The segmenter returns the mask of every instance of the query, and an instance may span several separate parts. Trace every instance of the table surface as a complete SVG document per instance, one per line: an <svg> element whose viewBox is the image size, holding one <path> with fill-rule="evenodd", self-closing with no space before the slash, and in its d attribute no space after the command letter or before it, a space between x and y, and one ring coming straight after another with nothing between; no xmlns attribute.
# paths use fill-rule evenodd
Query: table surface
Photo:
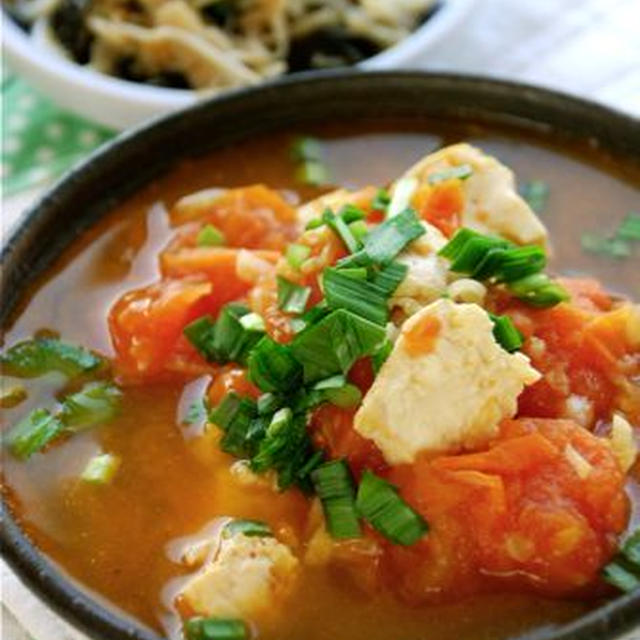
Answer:
<svg viewBox="0 0 640 640"><path fill-rule="evenodd" d="M476 0L477 4L472 16L442 43L423 63L428 69L462 71L518 80L556 88L601 102L640 117L640 0ZM0 563L0 579L2 606L0 617L0 637L9 640L89 640L52 613L23 586L6 565ZM3 200L2 231L4 237L26 208L43 190L38 188ZM640 629L619 640L640 640Z"/></svg>

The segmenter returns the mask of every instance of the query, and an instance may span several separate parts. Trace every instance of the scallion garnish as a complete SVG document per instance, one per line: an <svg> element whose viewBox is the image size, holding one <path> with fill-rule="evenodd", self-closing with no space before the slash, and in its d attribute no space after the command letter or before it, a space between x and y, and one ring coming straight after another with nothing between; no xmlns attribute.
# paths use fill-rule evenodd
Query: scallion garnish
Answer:
<svg viewBox="0 0 640 640"><path fill-rule="evenodd" d="M381 325L386 325L389 313L387 302L388 295L384 289L374 283L344 274L349 271L332 268L326 268L323 272L323 285L326 301L331 309L346 309L361 317Z"/></svg>
<svg viewBox="0 0 640 640"><path fill-rule="evenodd" d="M369 232L369 228L367 224L364 220L356 220L348 225L351 232L353 236L359 244L363 244L365 238Z"/></svg>
<svg viewBox="0 0 640 640"><path fill-rule="evenodd" d="M359 358L373 354L381 345L385 338L385 328L343 309L331 313L296 336L291 345L292 354L303 367L305 381L309 383L340 373L346 373Z"/></svg>
<svg viewBox="0 0 640 640"><path fill-rule="evenodd" d="M347 250L351 253L355 253L359 247L359 243L353 235L347 223L340 214L336 216L329 208L323 212L322 218L326 225L333 230L336 235L340 238Z"/></svg>
<svg viewBox="0 0 640 640"><path fill-rule="evenodd" d="M291 150L293 158L299 163L296 173L296 176L299 181L314 186L325 184L329 181L328 171L324 162L324 155L322 145L319 140L311 137L299 137L294 140Z"/></svg>
<svg viewBox="0 0 640 640"><path fill-rule="evenodd" d="M247 627L243 621L234 619L207 618L201 617L192 617L184 624L184 630L185 640L248 640L249 634Z"/></svg>
<svg viewBox="0 0 640 640"><path fill-rule="evenodd" d="M400 214L409 208L413 197L419 186L419 181L415 178L411 177L398 180L395 184L389 205L387 207L387 218L392 218Z"/></svg>
<svg viewBox="0 0 640 640"><path fill-rule="evenodd" d="M256 386L263 391L278 392L285 392L296 388L301 382L302 368L295 358L289 346L280 344L265 335L251 352L248 361L249 377Z"/></svg>
<svg viewBox="0 0 640 640"><path fill-rule="evenodd" d="M408 266L399 262L392 262L379 270L373 277L373 284L381 290L384 291L386 296L391 296L406 277L408 270Z"/></svg>
<svg viewBox="0 0 640 640"><path fill-rule="evenodd" d="M358 405L362 398L362 394L359 388L352 384L348 383L344 375L339 374L320 381L313 386L313 391L319 391L323 393L318 398L319 403L323 400L327 401L331 404L346 409L354 407Z"/></svg>
<svg viewBox="0 0 640 640"><path fill-rule="evenodd" d="M13 346L0 356L0 364L4 370L11 375L29 378L43 375L51 371L58 371L69 377L73 377L83 374L94 372L105 364L105 360L99 356L81 347L69 344L56 338L37 338L21 342Z"/></svg>
<svg viewBox="0 0 640 640"><path fill-rule="evenodd" d="M3 379L0 382L0 408L5 409L13 408L18 405L26 399L28 394L26 389L22 384L16 383L10 383Z"/></svg>
<svg viewBox="0 0 640 640"><path fill-rule="evenodd" d="M535 213L542 213L546 207L548 201L550 190L548 184L541 180L533 180L524 184L521 189L521 194L524 199Z"/></svg>
<svg viewBox="0 0 640 640"><path fill-rule="evenodd" d="M199 232L196 239L196 243L198 247L213 247L225 245L225 236L218 228L211 224L206 224Z"/></svg>
<svg viewBox="0 0 640 640"><path fill-rule="evenodd" d="M211 316L207 315L199 318L184 327L183 333L188 340L204 358L210 361L214 361L218 358L214 348L215 336L215 322Z"/></svg>
<svg viewBox="0 0 640 640"><path fill-rule="evenodd" d="M581 245L584 250L593 253L614 258L628 258L631 254L631 248L626 239L615 237L608 237L595 233L583 233L581 237Z"/></svg>
<svg viewBox="0 0 640 640"><path fill-rule="evenodd" d="M278 299L278 307L283 311L289 313L300 314L304 312L311 292L311 288L302 286L292 282L280 276L277 277Z"/></svg>
<svg viewBox="0 0 640 640"><path fill-rule="evenodd" d="M341 207L338 214L346 224L350 224L354 222L364 220L366 216L365 212L360 208L353 204L347 204Z"/></svg>
<svg viewBox="0 0 640 640"><path fill-rule="evenodd" d="M494 324L493 333L495 340L507 351L511 353L514 352L522 347L524 340L523 336L513 323L510 317L505 315L500 316L492 314L489 314Z"/></svg>
<svg viewBox="0 0 640 640"><path fill-rule="evenodd" d="M373 229L364 239L364 250L371 261L376 264L383 266L389 263L411 242L424 234L425 230L416 213L411 209L407 209L388 219Z"/></svg>
<svg viewBox="0 0 640 640"><path fill-rule="evenodd" d="M311 248L305 245L294 243L287 245L285 253L285 257L288 263L293 269L298 270L311 254Z"/></svg>
<svg viewBox="0 0 640 640"><path fill-rule="evenodd" d="M371 209L378 211L386 212L387 208L391 202L391 196L387 190L380 188L377 192L374 198L371 203Z"/></svg>
<svg viewBox="0 0 640 640"><path fill-rule="evenodd" d="M616 234L618 238L620 238L631 241L640 241L640 214L631 212L627 215L619 226Z"/></svg>
<svg viewBox="0 0 640 640"><path fill-rule="evenodd" d="M14 456L22 460L26 460L34 454L42 449L64 432L64 425L61 420L45 409L35 409L12 428L3 439Z"/></svg>
<svg viewBox="0 0 640 640"><path fill-rule="evenodd" d="M257 332L262 333L265 331L266 327L264 320L259 314L253 312L241 316L239 320L242 327L246 330L252 332Z"/></svg>
<svg viewBox="0 0 640 640"><path fill-rule="evenodd" d="M66 427L74 432L91 427L114 418L120 410L121 398L121 392L115 385L105 382L88 383L82 390L64 398L59 416Z"/></svg>
<svg viewBox="0 0 640 640"><path fill-rule="evenodd" d="M602 575L605 581L606 581L624 592L630 592L640 587L640 528L633 532L622 546L614 558L603 570Z"/></svg>
<svg viewBox="0 0 640 640"><path fill-rule="evenodd" d="M468 164L463 164L458 166L452 167L433 173L428 176L428 183L431 185L435 185L453 179L464 180L470 177L473 173L473 168Z"/></svg>
<svg viewBox="0 0 640 640"><path fill-rule="evenodd" d="M383 365L386 361L390 354L393 349L393 343L387 338L378 349L373 353L371 357L374 373L378 373Z"/></svg>
<svg viewBox="0 0 640 640"><path fill-rule="evenodd" d="M262 394L257 400L257 410L259 415L271 415L282 406L282 398L275 394L270 392Z"/></svg>
<svg viewBox="0 0 640 640"><path fill-rule="evenodd" d="M228 393L218 407L210 413L210 420L225 432L221 442L221 449L226 452L239 457L249 456L254 453L254 445L259 438L261 423L256 421L258 417L256 405L250 398L241 397L234 393Z"/></svg>
<svg viewBox="0 0 640 640"><path fill-rule="evenodd" d="M105 485L110 483L115 475L120 465L120 459L116 456L107 453L95 456L90 459L84 469L81 475L81 479L89 483L99 485Z"/></svg>
<svg viewBox="0 0 640 640"><path fill-rule="evenodd" d="M357 494L356 505L358 512L379 532L388 539L396 544L407 546L414 544L428 531L428 526L425 520L404 501L395 487L385 480L367 470L363 473Z"/></svg>
<svg viewBox="0 0 640 640"><path fill-rule="evenodd" d="M360 537L361 531L355 505L355 493L353 480L349 468L344 460L337 460L323 464L312 472L311 477L315 490L321 500L329 534L335 539L347 539Z"/></svg>
<svg viewBox="0 0 640 640"><path fill-rule="evenodd" d="M552 281L546 274L538 273L509 283L509 290L520 300L532 306L544 308L554 306L561 302L569 300L569 294L562 286L557 283Z"/></svg>
<svg viewBox="0 0 640 640"><path fill-rule="evenodd" d="M229 538L239 534L249 537L272 537L273 534L269 525L261 521L256 520L238 519L234 519L224 525L222 532L222 537Z"/></svg>

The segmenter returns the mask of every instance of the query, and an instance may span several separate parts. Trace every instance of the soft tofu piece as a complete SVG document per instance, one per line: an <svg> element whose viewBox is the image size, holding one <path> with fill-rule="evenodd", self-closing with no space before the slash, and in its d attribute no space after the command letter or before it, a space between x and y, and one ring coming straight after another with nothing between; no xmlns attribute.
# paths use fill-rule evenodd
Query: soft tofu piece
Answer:
<svg viewBox="0 0 640 640"><path fill-rule="evenodd" d="M293 587L300 563L287 546L272 537L251 537L238 533L228 538L222 537L216 553L186 585L179 596L198 615L228 618L262 618L276 614Z"/></svg>
<svg viewBox="0 0 640 640"><path fill-rule="evenodd" d="M498 345L492 334L493 324L485 311L475 304L458 304L446 299L440 299L426 307L406 321L389 357L381 369L355 417L354 427L361 435L374 441L390 464L412 463L420 452L438 452L478 446L496 436L499 422L516 414L518 396L525 387L540 378L540 374L531 366L527 357L521 353L509 354ZM431 337L422 351L416 352L415 337L427 327L431 328Z"/></svg>
<svg viewBox="0 0 640 640"><path fill-rule="evenodd" d="M400 307L407 315L411 315L439 297L446 292L448 283L448 261L436 254L447 243L447 239L437 228L427 223L423 223L426 232L409 245L395 260L408 266L408 271L405 278L395 291L389 302L391 308Z"/></svg>
<svg viewBox="0 0 640 640"><path fill-rule="evenodd" d="M298 220L303 227L312 220L320 217L327 208L337 213L344 206L348 204L352 204L356 206L362 206L365 202L369 202L376 196L377 188L369 186L356 191L351 191L341 188L322 195L298 207L297 212Z"/></svg>
<svg viewBox="0 0 640 640"><path fill-rule="evenodd" d="M447 147L427 156L409 169L401 179L416 178L420 182L426 182L431 174L450 168L466 164L471 165L473 174L461 182L465 198L465 206L461 216L462 226L468 227L482 233L499 235L517 244L535 244L547 246L547 231L534 212L517 192L515 178L512 171L493 157L470 145L463 143Z"/></svg>

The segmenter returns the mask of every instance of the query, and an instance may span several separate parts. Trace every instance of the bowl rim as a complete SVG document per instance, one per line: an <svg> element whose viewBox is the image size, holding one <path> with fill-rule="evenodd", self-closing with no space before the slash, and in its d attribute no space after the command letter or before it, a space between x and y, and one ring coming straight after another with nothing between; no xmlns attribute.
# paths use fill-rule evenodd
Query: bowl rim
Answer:
<svg viewBox="0 0 640 640"><path fill-rule="evenodd" d="M31 228L38 225L55 211L56 203L73 196L82 176L93 178L111 162L117 163L123 150L134 149L142 140L158 138L166 129L184 127L188 117L217 111L262 98L282 100L283 94L304 90L320 91L340 87L346 94L360 85L374 84L376 91L388 90L398 83L412 83L426 90L428 84L434 91L453 92L463 85L465 91L474 95L478 92L493 93L501 100L516 98L523 104L547 106L556 112L563 108L574 109L594 125L606 118L624 134L623 146L633 159L640 158L640 118L569 94L517 82L465 74L410 71L362 71L349 69L319 73L297 74L255 87L243 88L193 105L182 110L158 117L118 136L98 148L79 165L61 178L24 214L0 252L0 260L4 275L12 269L25 275L18 263L7 269L7 264L16 263L23 246L34 243L29 237ZM63 618L91 635L112 640L163 640L161 636L79 583L36 547L11 513L3 491L0 534L0 554L29 588ZM546 626L520 636L520 640L610 640L640 625L640 590L616 598L567 624ZM19 289L11 293L11 278L2 278L2 308L13 308ZM487 106L487 112L498 117L500 122L509 122L509 112L493 112ZM545 122L523 117L530 129ZM176 154L174 161L188 154ZM458 118L463 121L466 116L462 112Z"/></svg>
<svg viewBox="0 0 640 640"><path fill-rule="evenodd" d="M177 109L200 99L209 99L221 94L208 95L207 90L188 90L153 86L121 79L79 64L61 55L43 55L46 50L34 44L3 8L2 34L7 53L21 62L40 69L50 75L63 78L78 90L85 91L89 90L104 99L118 99L133 103L147 103L155 109ZM470 12L477 0L445 0L431 17L400 42L363 61L356 66L365 69L384 69L409 63L424 50L435 45ZM255 86L258 86L274 80L268 80Z"/></svg>

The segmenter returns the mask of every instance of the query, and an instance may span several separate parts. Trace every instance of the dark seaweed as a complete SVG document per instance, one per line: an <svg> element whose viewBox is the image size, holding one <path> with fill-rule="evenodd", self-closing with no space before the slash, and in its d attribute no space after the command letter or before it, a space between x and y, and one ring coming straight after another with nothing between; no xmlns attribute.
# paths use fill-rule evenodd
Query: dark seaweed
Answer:
<svg viewBox="0 0 640 640"><path fill-rule="evenodd" d="M154 86L179 89L191 89L192 87L185 75L177 71L166 71L151 75L145 73L139 69L135 58L130 56L120 58L113 73L122 79L134 82L147 84Z"/></svg>
<svg viewBox="0 0 640 640"><path fill-rule="evenodd" d="M312 69L353 65L380 52L381 48L375 43L363 37L349 35L343 27L331 27L316 31L292 42L287 60L290 72L302 71Z"/></svg>
<svg viewBox="0 0 640 640"><path fill-rule="evenodd" d="M50 24L58 40L67 50L75 61L80 64L85 64L89 62L93 36L86 26L86 14L90 4L89 0L62 0L50 18Z"/></svg>

